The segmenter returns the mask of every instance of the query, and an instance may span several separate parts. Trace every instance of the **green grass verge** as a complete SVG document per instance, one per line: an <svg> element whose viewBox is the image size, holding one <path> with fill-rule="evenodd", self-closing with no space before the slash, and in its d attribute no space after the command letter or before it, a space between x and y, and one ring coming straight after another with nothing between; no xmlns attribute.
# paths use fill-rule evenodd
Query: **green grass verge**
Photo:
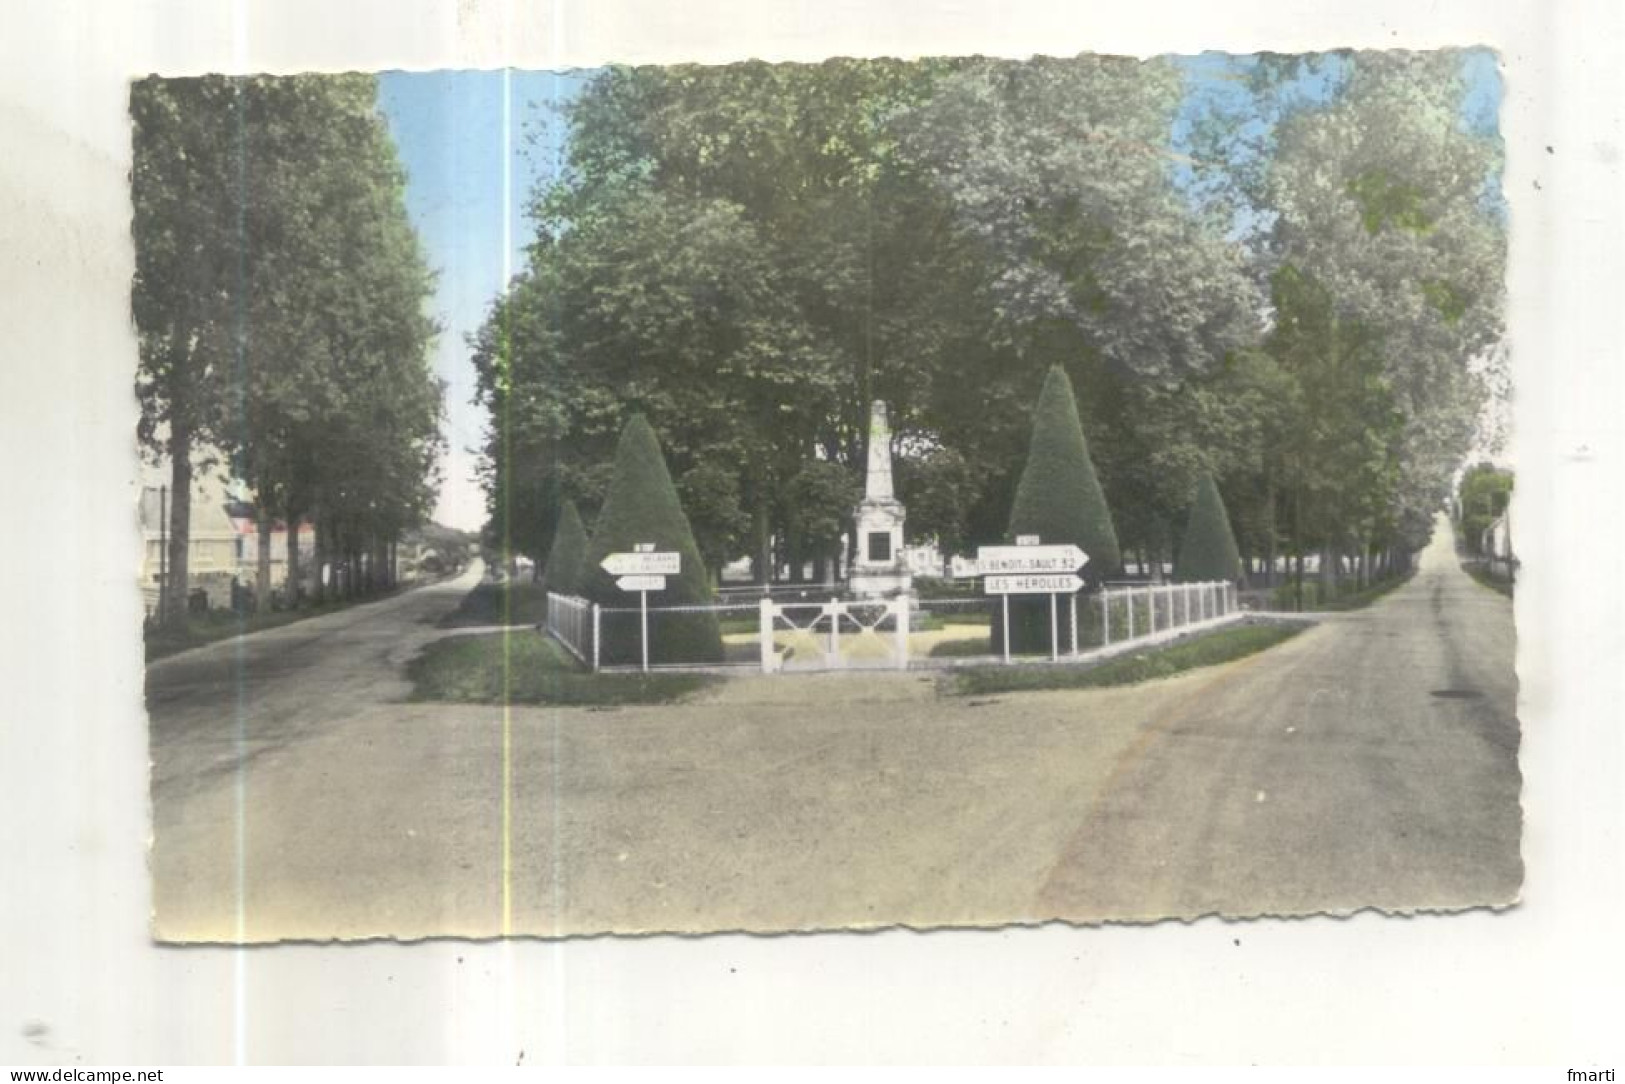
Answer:
<svg viewBox="0 0 1625 1084"><path fill-rule="evenodd" d="M932 646L928 657L938 658L983 656L993 654L993 643L991 637L968 637L944 640Z"/></svg>
<svg viewBox="0 0 1625 1084"><path fill-rule="evenodd" d="M1097 665L1005 666L966 667L940 676L938 689L942 694L962 696L1024 691L1093 688L1132 684L1167 677L1184 671L1228 662L1265 650L1297 635L1307 626L1283 623L1258 623L1226 628L1189 640L1112 659Z"/></svg>
<svg viewBox="0 0 1625 1084"><path fill-rule="evenodd" d="M295 610L272 611L264 613L242 614L226 610L216 610L205 613L187 615L181 623L161 626L149 625L144 632L144 657L149 662L190 649L237 636L279 627L303 620L337 612L357 604L380 600L398 592L399 588L354 599L307 605Z"/></svg>
<svg viewBox="0 0 1625 1084"><path fill-rule="evenodd" d="M1514 582L1493 575L1480 565L1464 562L1461 567L1469 576L1482 586L1497 592L1508 598L1514 597Z"/></svg>
<svg viewBox="0 0 1625 1084"><path fill-rule="evenodd" d="M1414 575L1414 571L1379 582L1359 591L1339 596L1321 606L1320 609L1330 611L1343 611L1357 609L1366 607L1410 581Z"/></svg>
<svg viewBox="0 0 1625 1084"><path fill-rule="evenodd" d="M573 705L606 705L668 703L721 680L716 675L688 673L610 674L586 672L557 642L537 630L516 630L509 634L453 636L429 644L407 667L407 676L413 682L412 699L422 701Z"/></svg>
<svg viewBox="0 0 1625 1084"><path fill-rule="evenodd" d="M723 636L746 633L758 633L760 629L760 618L758 614L731 614L718 616L719 631Z"/></svg>
<svg viewBox="0 0 1625 1084"><path fill-rule="evenodd" d="M498 584L483 581L470 590L456 609L437 622L437 627L450 628L498 625L538 625L546 620L546 586L530 580Z"/></svg>
<svg viewBox="0 0 1625 1084"><path fill-rule="evenodd" d="M1335 593L1322 599L1319 581L1306 579L1303 585L1303 612L1325 612L1353 610L1366 607L1409 581L1415 575L1413 571L1377 582L1363 589L1333 589ZM1295 598L1295 585L1288 583L1275 588L1274 606L1285 613L1293 610Z"/></svg>

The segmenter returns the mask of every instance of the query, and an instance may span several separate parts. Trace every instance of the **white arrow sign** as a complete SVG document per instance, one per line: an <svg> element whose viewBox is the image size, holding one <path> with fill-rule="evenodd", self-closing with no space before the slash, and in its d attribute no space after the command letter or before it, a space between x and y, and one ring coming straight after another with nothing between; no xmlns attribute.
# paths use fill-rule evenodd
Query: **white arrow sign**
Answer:
<svg viewBox="0 0 1625 1084"><path fill-rule="evenodd" d="M1031 574L1027 575L988 575L984 582L985 593L994 595L1025 594L1074 593L1084 586L1082 579L1070 574Z"/></svg>
<svg viewBox="0 0 1625 1084"><path fill-rule="evenodd" d="M1069 573L1077 571L1087 562L1088 556L1074 544L1056 544L1052 545L988 546L978 547L978 571L983 574Z"/></svg>
<svg viewBox="0 0 1625 1084"><path fill-rule="evenodd" d="M608 573L615 576L634 575L674 575L680 573L681 557L680 553L672 551L633 553L613 553L605 557L600 566Z"/></svg>
<svg viewBox="0 0 1625 1084"><path fill-rule="evenodd" d="M616 579L616 586L623 591L661 591L665 589L667 584L666 577L661 575L627 575Z"/></svg>

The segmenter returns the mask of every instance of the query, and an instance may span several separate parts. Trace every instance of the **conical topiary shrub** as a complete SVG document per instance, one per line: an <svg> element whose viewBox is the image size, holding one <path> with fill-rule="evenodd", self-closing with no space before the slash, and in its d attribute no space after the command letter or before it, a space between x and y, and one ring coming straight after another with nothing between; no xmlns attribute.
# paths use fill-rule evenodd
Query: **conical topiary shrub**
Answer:
<svg viewBox="0 0 1625 1084"><path fill-rule="evenodd" d="M544 569L545 582L548 591L566 595L579 595L589 541L585 528L575 502L565 499Z"/></svg>
<svg viewBox="0 0 1625 1084"><path fill-rule="evenodd" d="M1198 483L1193 504L1175 566L1175 579L1184 582L1209 581L1234 581L1240 578L1241 566L1239 552L1223 500L1211 476L1204 474Z"/></svg>
<svg viewBox="0 0 1625 1084"><path fill-rule="evenodd" d="M1076 543L1089 557L1080 575L1093 584L1119 570L1121 554L1111 515L1089 454L1070 380L1060 365L1050 368L1033 413L1033 424L1027 461L1016 491L1008 532L1012 540L1019 535L1037 535L1043 544ZM1051 648L1050 600L1046 597L1016 597L1010 599L1011 651L1019 653L1048 653ZM1071 652L1069 599L1060 599L1059 651ZM1002 618L994 618L994 651L1003 651Z"/></svg>
<svg viewBox="0 0 1625 1084"><path fill-rule="evenodd" d="M625 612L608 612L601 615L600 663L606 665L637 663L641 658L639 594L621 590L600 565L609 554L635 551L639 544L652 543L657 551L676 551L682 560L680 573L666 576L667 589L649 595L649 657L651 663L705 663L722 661L723 649L716 615L710 612L656 613L656 608L699 605L711 602L706 573L688 520L682 509L654 431L642 415L634 415L623 428L617 448L612 478L578 579L582 594L602 606Z"/></svg>

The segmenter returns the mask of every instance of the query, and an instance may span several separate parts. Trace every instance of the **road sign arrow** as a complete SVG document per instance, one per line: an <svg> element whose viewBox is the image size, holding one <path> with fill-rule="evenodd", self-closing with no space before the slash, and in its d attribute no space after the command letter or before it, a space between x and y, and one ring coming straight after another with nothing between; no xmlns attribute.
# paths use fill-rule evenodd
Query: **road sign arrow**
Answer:
<svg viewBox="0 0 1625 1084"><path fill-rule="evenodd" d="M1054 544L1050 545L986 546L978 548L977 565L981 574L1053 574L1072 573L1083 567L1089 558L1078 546L1071 544Z"/></svg>
<svg viewBox="0 0 1625 1084"><path fill-rule="evenodd" d="M616 579L616 586L620 589L626 591L660 591L666 589L667 581L666 576L658 575L627 575Z"/></svg>
<svg viewBox="0 0 1625 1084"><path fill-rule="evenodd" d="M603 570L613 576L634 575L674 575L681 572L681 554L674 551L657 551L633 553L611 553L600 562Z"/></svg>

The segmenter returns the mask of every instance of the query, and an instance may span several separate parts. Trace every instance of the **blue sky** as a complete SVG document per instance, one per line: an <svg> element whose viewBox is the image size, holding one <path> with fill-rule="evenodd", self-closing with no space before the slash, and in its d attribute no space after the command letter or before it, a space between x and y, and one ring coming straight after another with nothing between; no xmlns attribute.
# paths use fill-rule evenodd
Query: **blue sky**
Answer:
<svg viewBox="0 0 1625 1084"><path fill-rule="evenodd" d="M380 76L380 104L396 139L407 174L407 205L438 277L432 312L443 329L436 348L435 368L447 385L447 456L436 520L454 526L477 530L485 518L483 494L474 475L485 422L483 410L473 405L474 377L466 341L510 276L523 267L523 250L533 231L524 209L535 187L554 178L562 165L565 133L558 109L578 93L594 72L461 71L424 73L390 72ZM1232 110L1246 109L1248 97L1238 78L1251 59L1210 53L1181 60L1186 73L1186 101L1174 133L1176 146L1196 110L1216 104ZM1464 121L1478 131L1494 130L1503 88L1493 53L1479 49L1467 55L1464 66L1469 89L1463 111ZM1294 89L1308 100L1324 99L1338 75L1336 63L1301 80Z"/></svg>
<svg viewBox="0 0 1625 1084"><path fill-rule="evenodd" d="M407 175L407 206L438 279L432 310L441 328L434 365L446 383L448 448L437 521L476 530L485 519L484 497L473 476L484 427L484 412L472 404L475 378L465 343L509 278L523 266L523 249L532 231L523 209L536 185L554 177L562 161L562 125L555 109L575 94L591 73L463 71L423 73L390 72L380 76L380 104L394 134Z"/></svg>

